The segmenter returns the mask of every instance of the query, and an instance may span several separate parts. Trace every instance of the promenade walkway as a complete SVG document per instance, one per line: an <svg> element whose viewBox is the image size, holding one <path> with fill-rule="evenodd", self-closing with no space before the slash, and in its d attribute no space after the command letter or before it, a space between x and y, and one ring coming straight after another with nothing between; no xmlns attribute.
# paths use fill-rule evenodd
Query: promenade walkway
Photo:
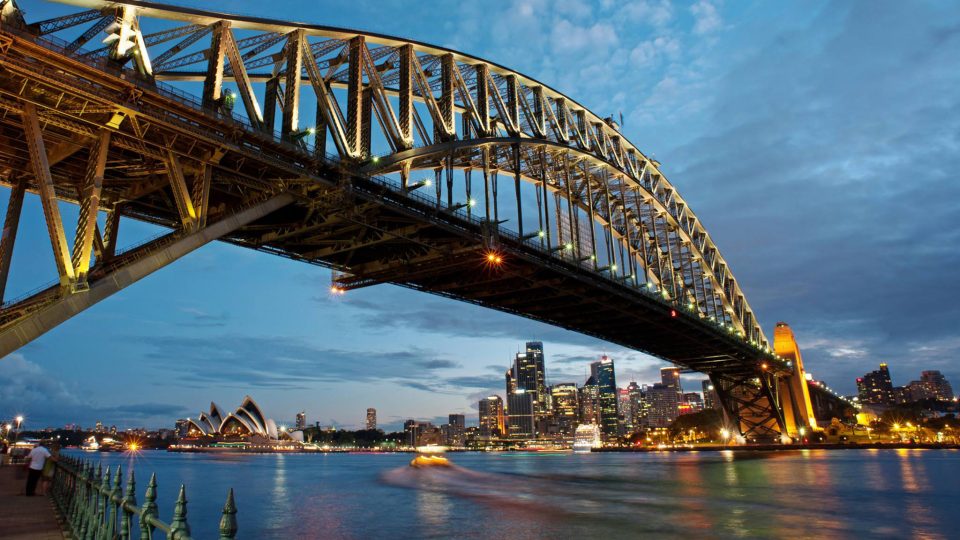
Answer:
<svg viewBox="0 0 960 540"><path fill-rule="evenodd" d="M57 521L53 503L49 496L40 496L28 497L24 495L26 473L21 466L1 466L0 471L0 538L7 540L63 540L64 536Z"/></svg>

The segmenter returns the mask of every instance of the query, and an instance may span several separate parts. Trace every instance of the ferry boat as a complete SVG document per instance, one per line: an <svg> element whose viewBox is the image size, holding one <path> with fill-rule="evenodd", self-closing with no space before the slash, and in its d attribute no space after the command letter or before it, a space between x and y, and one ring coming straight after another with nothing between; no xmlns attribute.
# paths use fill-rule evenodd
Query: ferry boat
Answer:
<svg viewBox="0 0 960 540"><path fill-rule="evenodd" d="M99 450L100 446L97 441L95 436L91 435L90 437L83 442L80 446L81 450L88 452L95 452Z"/></svg>
<svg viewBox="0 0 960 540"><path fill-rule="evenodd" d="M600 448L602 444L599 425L592 424L580 424L575 431L573 448L575 453L589 453L595 448Z"/></svg>

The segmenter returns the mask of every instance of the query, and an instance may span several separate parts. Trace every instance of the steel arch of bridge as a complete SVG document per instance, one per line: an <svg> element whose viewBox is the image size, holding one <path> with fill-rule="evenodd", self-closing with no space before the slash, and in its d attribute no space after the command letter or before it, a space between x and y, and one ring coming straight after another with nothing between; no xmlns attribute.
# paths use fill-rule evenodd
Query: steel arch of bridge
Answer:
<svg viewBox="0 0 960 540"><path fill-rule="evenodd" d="M393 282L536 318L646 351L642 340L590 328L580 319L558 320L510 299L483 300L502 293L450 292L470 289L470 283L428 273L418 262L438 239L425 229L453 231L479 239L485 249L506 250L550 269L549 282L563 285L573 278L615 283L613 300L648 303L656 313L678 317L714 348L674 354L650 353L711 374L728 411L739 418L742 432L760 437L785 431L775 378L793 376L789 362L775 356L733 273L700 221L653 161L626 139L612 120L602 118L552 88L503 66L458 52L395 37L134 1L63 0L86 10L31 24L10 0L3 2L4 56L10 48L40 46L31 53L58 55L55 74L9 54L4 67L8 85L0 94L0 108L22 121L30 160L3 157L12 202L36 191L44 202L61 284L23 302L6 303L0 325L20 325L49 300L74 305L34 331L15 330L21 344L88 305L68 295L89 289L111 294L123 285L104 286L106 275L133 262L112 260L119 215L166 225L175 231L156 245L143 245L140 253L163 251L170 261L215 238L337 269L341 287ZM77 202L82 210L71 254L52 200ZM407 241L406 251L359 263L350 258L361 249L377 249L398 239ZM363 239L318 237L316 233L338 220L356 225ZM390 204L407 221L391 230L370 215ZM60 75L77 73L108 90L67 89ZM142 181L119 190L118 162L133 163ZM76 191L65 183L59 170L75 162L83 179ZM14 232L0 247L0 281L5 283ZM444 245L451 261L477 247L461 241ZM281 224L264 222L264 217L291 212L290 204L308 209ZM113 77L100 82L83 67L91 65ZM201 97L196 103L181 90L193 83ZM95 216L106 208L110 219L102 232ZM12 204L7 224L19 218L19 206ZM312 106L316 113L309 123L299 117ZM427 170L433 185L412 177ZM234 114L229 89L240 97ZM323 190L309 181L325 179ZM350 213L331 216L349 205Z"/></svg>

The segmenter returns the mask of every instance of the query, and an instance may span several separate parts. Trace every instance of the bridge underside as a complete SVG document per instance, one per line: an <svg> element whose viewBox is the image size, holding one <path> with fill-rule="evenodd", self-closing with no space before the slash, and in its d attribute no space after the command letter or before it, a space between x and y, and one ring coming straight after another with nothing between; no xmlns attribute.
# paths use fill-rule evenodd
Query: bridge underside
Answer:
<svg viewBox="0 0 960 540"><path fill-rule="evenodd" d="M720 291L700 277L683 278L683 272L707 271L707 257L696 254L691 243L681 246L681 227L649 200L649 210L626 209L627 199L619 201L622 224L631 218L650 240L666 244L643 261L663 266L662 290L637 285L638 271L625 275L610 264L606 273L577 246L571 249L502 228L496 217L453 202L425 196L403 179L376 177L370 173L409 173L410 169L434 170L439 184L441 167L489 169L488 155L515 153L511 176L540 177L544 202L561 187L546 180L547 170L567 163L568 154L545 139L522 165L517 138L488 138L483 142L447 144L441 151L416 150L406 159L387 159L377 168L365 160L333 160L289 137L282 140L213 113L186 97L136 80L132 72L102 61L97 66L50 50L30 37L6 28L0 35L0 182L11 190L0 253L0 298L7 280L25 192L40 197L60 280L44 290L4 303L0 311L0 355L6 355L84 309L210 241L217 240L334 269L336 286L348 290L387 282L538 320L647 353L710 376L728 416L749 440L778 440L784 427L777 378L794 376L788 365L763 349L758 326L745 325L754 342L725 323L734 311L747 313L744 300L726 309L715 300ZM122 217L152 223L170 230L168 234L122 252L115 243ZM615 187L623 195L627 184L610 181L602 203L594 201L587 157L579 157L583 177L575 203L588 204L590 217L605 204L608 223L613 223ZM74 242L69 244L57 201L80 206ZM698 243L707 246L706 234L698 234ZM629 245L630 230L621 229ZM733 291L732 278L723 285Z"/></svg>

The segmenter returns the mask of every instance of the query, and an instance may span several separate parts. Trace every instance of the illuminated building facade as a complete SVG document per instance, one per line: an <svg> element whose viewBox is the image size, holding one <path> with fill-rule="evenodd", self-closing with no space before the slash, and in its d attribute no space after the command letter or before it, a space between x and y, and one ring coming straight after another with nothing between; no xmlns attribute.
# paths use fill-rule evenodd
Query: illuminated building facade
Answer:
<svg viewBox="0 0 960 540"><path fill-rule="evenodd" d="M579 394L578 389L575 383L560 383L552 386L550 391L551 395L552 409L553 417L557 424L559 433L565 435L572 435L579 423Z"/></svg>
<svg viewBox="0 0 960 540"><path fill-rule="evenodd" d="M709 379L702 380L703 409L711 409L720 410L721 408L717 394L713 384Z"/></svg>
<svg viewBox="0 0 960 540"><path fill-rule="evenodd" d="M933 398L942 401L948 401L953 399L954 395L952 388L950 384L940 371L935 370L922 371L920 382L926 387Z"/></svg>
<svg viewBox="0 0 960 540"><path fill-rule="evenodd" d="M535 417L535 402L534 395L518 388L516 392L508 396L507 406L508 422L508 430L511 438L532 438L536 437Z"/></svg>
<svg viewBox="0 0 960 540"><path fill-rule="evenodd" d="M494 395L480 400L478 409L479 411L479 435L483 438L494 438L503 436L505 433L504 406L503 400L498 396Z"/></svg>
<svg viewBox="0 0 960 540"><path fill-rule="evenodd" d="M591 377L595 382L597 389L600 423L601 431L605 437L612 437L618 435L619 431L618 390L616 384L614 364L613 360L604 355L601 360L591 363Z"/></svg>
<svg viewBox="0 0 960 540"><path fill-rule="evenodd" d="M668 386L661 383L657 383L647 388L646 397L650 405L648 417L648 426L656 428L667 427L679 416L679 394L674 386Z"/></svg>
<svg viewBox="0 0 960 540"><path fill-rule="evenodd" d="M377 430L377 412L375 408L366 408L365 427L366 430Z"/></svg>
<svg viewBox="0 0 960 540"><path fill-rule="evenodd" d="M306 418L305 411L300 411L296 416L295 429L300 430L304 429L306 426Z"/></svg>
<svg viewBox="0 0 960 540"><path fill-rule="evenodd" d="M600 424L599 389L595 382L594 378L591 376L579 390L580 406L580 424Z"/></svg>
<svg viewBox="0 0 960 540"><path fill-rule="evenodd" d="M213 436L238 437L246 437L257 436L277 440L279 436L276 424L273 420L265 417L260 408L250 396L246 396L241 405L234 412L225 414L216 404L211 402L209 411L200 413L197 419L187 418L187 436L192 437Z"/></svg>
<svg viewBox="0 0 960 540"><path fill-rule="evenodd" d="M857 384L859 399L862 403L881 404L888 404L895 403L894 389L892 383L890 373L886 363L881 363L878 370L873 371L857 379Z"/></svg>

